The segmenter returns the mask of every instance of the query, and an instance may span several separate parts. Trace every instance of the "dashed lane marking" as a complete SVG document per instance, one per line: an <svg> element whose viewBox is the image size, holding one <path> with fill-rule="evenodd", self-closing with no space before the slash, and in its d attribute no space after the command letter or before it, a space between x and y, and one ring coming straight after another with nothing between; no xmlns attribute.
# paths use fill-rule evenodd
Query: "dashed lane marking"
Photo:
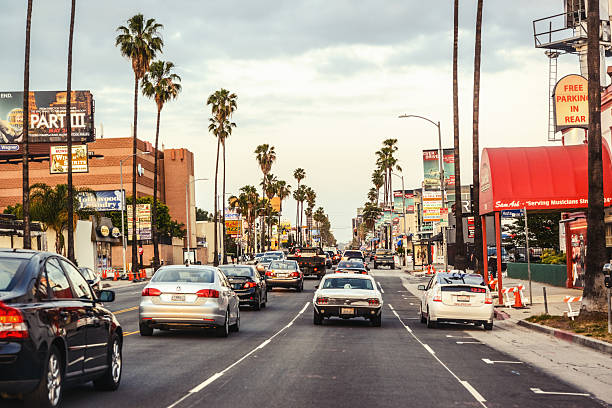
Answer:
<svg viewBox="0 0 612 408"><path fill-rule="evenodd" d="M456 341L456 344L478 344L482 345L483 343L475 341Z"/></svg>
<svg viewBox="0 0 612 408"><path fill-rule="evenodd" d="M473 395L476 400L482 404L486 401L482 395L478 393L478 392L474 387L470 385L468 381L460 381L461 384Z"/></svg>
<svg viewBox="0 0 612 408"><path fill-rule="evenodd" d="M517 361L496 361L484 358L481 360L487 364L523 364L523 362Z"/></svg>
<svg viewBox="0 0 612 408"><path fill-rule="evenodd" d="M577 396L581 396L590 397L590 394L586 393L582 393L562 392L552 392L542 391L541 389L537 388L530 388L533 392L537 394L556 395Z"/></svg>
<svg viewBox="0 0 612 408"><path fill-rule="evenodd" d="M134 306L129 308L123 309L113 312L112 313L116 315L119 314L131 311L136 310L140 307L138 306Z"/></svg>
<svg viewBox="0 0 612 408"><path fill-rule="evenodd" d="M139 329L138 331L128 332L123 334L123 337L129 336L134 334L139 333Z"/></svg>
<svg viewBox="0 0 612 408"><path fill-rule="evenodd" d="M381 282L377 282L377 283L379 287L381 292L384 293L385 293L385 292L381 284L379 283Z"/></svg>

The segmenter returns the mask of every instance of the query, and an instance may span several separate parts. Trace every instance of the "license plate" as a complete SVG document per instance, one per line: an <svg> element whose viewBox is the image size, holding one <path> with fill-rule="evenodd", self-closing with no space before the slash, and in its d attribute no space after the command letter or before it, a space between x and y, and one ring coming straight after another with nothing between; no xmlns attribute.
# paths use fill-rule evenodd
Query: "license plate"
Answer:
<svg viewBox="0 0 612 408"><path fill-rule="evenodd" d="M240 289L244 286L242 284L234 284L234 289Z"/></svg>
<svg viewBox="0 0 612 408"><path fill-rule="evenodd" d="M458 295L457 297L457 301L460 302L469 302L470 300L470 296L466 295Z"/></svg>
<svg viewBox="0 0 612 408"><path fill-rule="evenodd" d="M346 315L350 315L354 314L354 308L341 308L341 310L340 314Z"/></svg>
<svg viewBox="0 0 612 408"><path fill-rule="evenodd" d="M183 302L185 301L185 295L172 295L171 299L172 301Z"/></svg>
<svg viewBox="0 0 612 408"><path fill-rule="evenodd" d="M288 274L284 273L280 273L276 275L281 278L285 278L288 277Z"/></svg>

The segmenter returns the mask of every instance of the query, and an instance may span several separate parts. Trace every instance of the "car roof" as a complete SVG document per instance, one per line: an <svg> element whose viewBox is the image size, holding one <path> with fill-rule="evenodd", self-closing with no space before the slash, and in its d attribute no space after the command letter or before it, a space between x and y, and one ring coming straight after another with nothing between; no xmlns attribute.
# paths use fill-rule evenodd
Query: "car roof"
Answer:
<svg viewBox="0 0 612 408"><path fill-rule="evenodd" d="M346 278L357 278L368 279L373 281L374 279L369 275L360 274L354 273L340 273L336 274L328 274L324 276L325 279Z"/></svg>
<svg viewBox="0 0 612 408"><path fill-rule="evenodd" d="M0 248L0 255L7 257L25 259L29 259L36 255L40 254L44 254L46 252L32 250L13 248Z"/></svg>

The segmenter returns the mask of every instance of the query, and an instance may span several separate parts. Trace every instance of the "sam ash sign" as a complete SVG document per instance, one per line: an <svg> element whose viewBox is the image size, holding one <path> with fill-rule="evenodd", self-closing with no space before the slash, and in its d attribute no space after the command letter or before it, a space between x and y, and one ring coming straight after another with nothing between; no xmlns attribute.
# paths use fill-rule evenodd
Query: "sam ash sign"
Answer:
<svg viewBox="0 0 612 408"><path fill-rule="evenodd" d="M68 173L68 169L67 146L50 146L50 173L55 174ZM88 173L88 151L86 145L77 145L72 147L72 171L75 173Z"/></svg>
<svg viewBox="0 0 612 408"><path fill-rule="evenodd" d="M588 104L588 81L583 76L572 74L564 77L557 82L553 95L556 131L571 128L587 128L589 123Z"/></svg>

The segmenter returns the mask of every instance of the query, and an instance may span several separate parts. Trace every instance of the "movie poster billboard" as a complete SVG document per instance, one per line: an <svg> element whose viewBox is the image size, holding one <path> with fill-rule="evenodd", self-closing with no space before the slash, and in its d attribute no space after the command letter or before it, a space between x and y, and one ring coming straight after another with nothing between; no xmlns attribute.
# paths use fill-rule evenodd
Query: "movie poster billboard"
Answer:
<svg viewBox="0 0 612 408"><path fill-rule="evenodd" d="M151 214L151 204L136 204L136 218L137 240L148 240L152 239ZM132 205L127 205L128 240L131 240L133 235L133 214Z"/></svg>
<svg viewBox="0 0 612 408"><path fill-rule="evenodd" d="M424 183L423 186L425 190L440 190L440 176L438 154L438 149L432 150L423 150ZM454 187L455 183L454 164L454 149L443 149L443 162L445 182L447 188Z"/></svg>
<svg viewBox="0 0 612 408"><path fill-rule="evenodd" d="M67 146L51 146L50 151L50 174L64 174L68 173L68 163ZM72 169L73 173L88 173L88 152L87 145L72 145Z"/></svg>
<svg viewBox="0 0 612 408"><path fill-rule="evenodd" d="M578 288L584 287L584 282L587 247L587 225L586 218L578 218L578 219L569 223L571 246L571 287Z"/></svg>
<svg viewBox="0 0 612 408"><path fill-rule="evenodd" d="M67 91L32 91L29 95L29 143L66 142L67 128L66 101ZM23 92L11 92L0 92L0 144L17 144L23 142ZM95 140L94 116L94 103L92 94L88 91L72 91L71 96L71 109L72 137L74 141L91 142Z"/></svg>
<svg viewBox="0 0 612 408"><path fill-rule="evenodd" d="M404 199L401 191L394 191L394 212L397 214L403 214L404 210L403 208L404 204ZM415 203L414 194L412 193L405 192L406 213L414 213Z"/></svg>

